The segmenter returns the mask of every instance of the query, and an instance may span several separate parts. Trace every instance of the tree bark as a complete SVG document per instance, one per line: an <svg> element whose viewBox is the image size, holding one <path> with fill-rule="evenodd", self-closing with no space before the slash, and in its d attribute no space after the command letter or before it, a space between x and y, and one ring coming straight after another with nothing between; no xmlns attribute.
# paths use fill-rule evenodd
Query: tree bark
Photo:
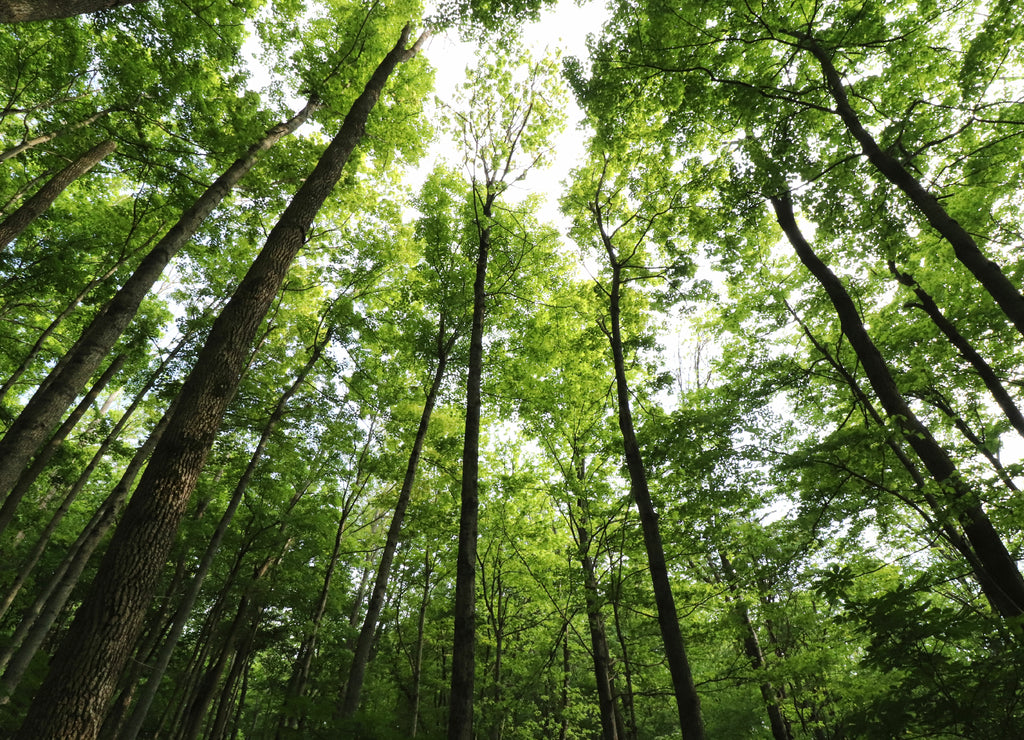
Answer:
<svg viewBox="0 0 1024 740"><path fill-rule="evenodd" d="M0 163L18 155L27 150L48 142L60 136L73 132L91 124L111 112L114 108L102 109L82 120L67 126L65 128L39 135L25 140L21 143L0 153ZM0 0L0 14L3 9L5 0Z"/></svg>
<svg viewBox="0 0 1024 740"><path fill-rule="evenodd" d="M611 287L608 291L610 330L606 332L613 355L619 427L622 436L631 494L636 503L641 524L658 615L658 620L669 669L672 678L682 737L686 740L704 740L704 729L699 700L681 632L667 568L657 513L650 495L646 472L636 435L631 411L621 331L620 300L623 264L605 227L600 207L596 198L591 207L612 269Z"/></svg>
<svg viewBox="0 0 1024 740"><path fill-rule="evenodd" d="M18 734L22 740L74 737L84 740L95 738L120 674L142 627L144 615L225 410L238 385L246 355L315 216L340 177L347 160L363 136L367 120L394 68L416 54L425 36L407 50L410 27L406 25L395 47L387 54L353 104L341 128L268 237L267 242L218 319L180 393L174 414L107 550L91 592L85 597Z"/></svg>
<svg viewBox="0 0 1024 740"><path fill-rule="evenodd" d="M245 174L250 171L261 153L298 128L319 105L312 99L305 108L288 121L273 128L225 171L193 204L141 262L132 275L83 332L82 336L49 374L0 441L0 495L5 495L11 488L23 468L71 402L107 355L136 315L141 304L170 261L189 240L208 215L218 206Z"/></svg>
<svg viewBox="0 0 1024 740"><path fill-rule="evenodd" d="M330 339L331 334L329 330L324 339L316 344L307 361L292 383L279 399L265 424L259 440L242 475L236 485L228 504L215 529L185 593L180 599L169 630L150 674L128 721L119 734L119 740L134 740L141 729L199 593L236 511L261 460L271 435L283 417L288 403L312 370Z"/></svg>
<svg viewBox="0 0 1024 740"><path fill-rule="evenodd" d="M486 274L491 241L491 217L495 194L488 192L483 203L483 215L487 225L478 224L478 244L474 284L474 298L467 380L466 411L463 452L455 600L451 687L448 729L448 740L473 740L473 707L475 676L475 579L479 502L478 495L479 449L484 320L486 308Z"/></svg>
<svg viewBox="0 0 1024 740"><path fill-rule="evenodd" d="M960 523L982 568L979 584L1000 615L1009 620L1024 614L1024 581L1015 562L986 514L976 493L969 489L946 450L939 445L928 429L916 416L900 392L884 359L868 335L852 300L837 277L814 252L797 227L789 194L771 197L778 222L802 262L825 289L839 317L842 329L858 357L875 393L886 412L902 431L906 440L935 482L950 493L943 510L935 512L940 521L951 513Z"/></svg>
<svg viewBox="0 0 1024 740"><path fill-rule="evenodd" d="M438 352L438 363L427 395L401 487L386 537L375 580L353 656L340 713L343 718L354 715L359 705L360 695L370 655L370 650L385 596L395 552L398 546L401 529L411 497L424 442L428 431L431 416L444 375L449 354L457 337L455 333L446 339L444 316L439 323L437 348Z"/></svg>
<svg viewBox="0 0 1024 740"><path fill-rule="evenodd" d="M947 212L936 197L921 184L899 160L884 151L873 137L864 127L849 100L844 84L827 51L814 39L802 32L786 31L798 41L798 45L812 54L821 66L827 89L835 102L837 112L847 129L861 146L866 157L885 178L905 193L935 230L950 243L957 258L989 293L1020 333L1024 336L1024 296L1006 276L998 265L983 254L973 237Z"/></svg>
<svg viewBox="0 0 1024 740"><path fill-rule="evenodd" d="M117 7L142 2L147 0L0 0L0 23L16 23L57 19L92 13Z"/></svg>
<svg viewBox="0 0 1024 740"><path fill-rule="evenodd" d="M108 140L99 144L56 174L37 192L0 224L0 251L16 238L39 216L47 210L61 193L76 180L85 174L117 148L115 141Z"/></svg>

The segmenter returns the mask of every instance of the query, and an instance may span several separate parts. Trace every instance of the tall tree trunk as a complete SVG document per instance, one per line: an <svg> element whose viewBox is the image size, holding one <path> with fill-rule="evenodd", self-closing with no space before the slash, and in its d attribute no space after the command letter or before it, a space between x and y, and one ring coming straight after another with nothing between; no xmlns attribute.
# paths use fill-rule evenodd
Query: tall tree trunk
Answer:
<svg viewBox="0 0 1024 740"><path fill-rule="evenodd" d="M1009 620L1024 614L1024 579L984 510L976 493L969 489L946 450L942 448L912 410L900 392L884 359L868 335L852 300L840 281L815 253L797 226L788 194L770 198L779 223L801 261L824 288L838 314L843 331L857 355L882 406L903 432L906 440L933 479L944 489L952 492L949 499L936 514L941 520L954 511L983 569L979 584L1000 615Z"/></svg>
<svg viewBox="0 0 1024 740"><path fill-rule="evenodd" d="M473 707L475 676L475 579L479 500L478 496L479 450L484 321L486 306L486 276L491 237L492 208L495 196L488 192L482 207L487 226L480 224L474 284L474 301L468 366L466 411L462 471L454 617L454 628L448 740L473 740Z"/></svg>
<svg viewBox="0 0 1024 740"><path fill-rule="evenodd" d="M193 204L141 262L110 302L93 319L80 338L49 374L0 441L0 496L9 491L23 468L71 402L107 355L136 315L141 304L172 258L189 240L208 215L218 206L245 174L251 170L261 153L298 128L319 105L314 99L301 111L288 121L273 128L225 171Z"/></svg>
<svg viewBox="0 0 1024 740"><path fill-rule="evenodd" d="M125 355L118 355L112 362L56 432L39 451L29 467L21 473L15 485L0 508L0 535L4 532L13 520L19 503L62 445L64 441L91 406L115 374L120 371L126 359Z"/></svg>
<svg viewBox="0 0 1024 740"><path fill-rule="evenodd" d="M47 210L61 193L76 180L85 174L117 148L115 141L107 140L96 146L56 174L35 194L3 221L0 225L0 251L19 235L39 216Z"/></svg>
<svg viewBox="0 0 1024 740"><path fill-rule="evenodd" d="M437 366L426 397L419 424L407 464L402 486L397 499L379 563L376 577L352 659L340 713L343 718L354 715L359 705L360 695L370 654L370 650L385 596L394 556L398 546L402 526L415 483L420 457L429 426L431 416L444 375L449 354L457 338L457 333L445 338L445 322L443 314L439 321L437 344Z"/></svg>
<svg viewBox="0 0 1024 740"><path fill-rule="evenodd" d="M236 511L262 458L266 447L273 432L283 417L288 403L312 370L330 339L332 333L329 329L324 338L315 344L307 361L285 393L280 397L265 424L259 440L236 486L193 575L185 594L180 598L170 628L153 667L129 720L118 736L120 740L134 740L141 729L199 593Z"/></svg>
<svg viewBox="0 0 1024 740"><path fill-rule="evenodd" d="M0 0L0 23L16 23L64 18L90 13L145 1L147 0Z"/></svg>
<svg viewBox="0 0 1024 740"><path fill-rule="evenodd" d="M411 726L410 731L410 738L416 738L419 725L419 710L421 699L421 684L424 647L425 643L425 631L426 613L429 600L430 588L430 578L432 571L431 555L428 549L424 556L424 582L423 593L418 610L417 631L417 638L413 654L412 669L412 695L410 703Z"/></svg>
<svg viewBox="0 0 1024 740"><path fill-rule="evenodd" d="M658 615L659 625L674 689L682 737L686 740L704 740L704 730L699 701L681 632L666 563L657 515L650 495L646 473L632 418L621 331L620 300L623 264L605 227L601 210L595 198L592 207L612 271L611 287L608 293L610 328L606 332L612 352L615 373L619 428L623 438L623 445L632 496L636 503L641 524Z"/></svg>
<svg viewBox="0 0 1024 740"><path fill-rule="evenodd" d="M21 740L74 737L84 740L95 738L120 674L138 635L151 597L227 405L236 390L248 351L319 209L336 184L351 153L362 138L369 115L394 69L417 52L425 36L407 50L410 27L406 24L394 49L385 56L347 115L340 130L269 235L266 244L218 319L181 391L174 414L108 548L91 592L84 599L18 734Z"/></svg>
<svg viewBox="0 0 1024 740"><path fill-rule="evenodd" d="M584 575L584 583L586 610L591 643L602 730L602 740L620 740L616 724L610 653L608 646L606 631L600 608L600 600L594 562L589 551L591 540L585 502L580 500L578 507L581 513L577 527L580 560Z"/></svg>
<svg viewBox="0 0 1024 740"><path fill-rule="evenodd" d="M866 157L885 178L905 193L936 231L950 243L957 258L986 289L1020 333L1024 336L1024 297L997 265L983 254L975 240L945 209L937 198L920 183L900 161L883 150L874 138L864 127L851 104L841 77L832 62L829 52L805 32L785 31L796 40L799 46L812 54L821 66L826 86L836 105L836 110L847 129L861 146Z"/></svg>

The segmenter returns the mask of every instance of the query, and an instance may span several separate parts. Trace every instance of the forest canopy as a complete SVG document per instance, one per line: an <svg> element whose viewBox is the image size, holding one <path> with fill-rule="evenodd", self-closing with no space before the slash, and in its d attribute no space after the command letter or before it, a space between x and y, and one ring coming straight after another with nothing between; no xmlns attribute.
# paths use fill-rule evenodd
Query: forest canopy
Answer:
<svg viewBox="0 0 1024 740"><path fill-rule="evenodd" d="M1024 392L1024 19L1007 0L752 3L610 0L583 56L533 52L520 32L551 9L539 0L453 0L426 8L416 0L149 0L0 0L0 465L0 735L23 739L429 738L515 740L1017 738L1024 723ZM473 57L455 94L435 95L432 42L460 39ZM556 189L549 166L571 136L584 152Z"/></svg>

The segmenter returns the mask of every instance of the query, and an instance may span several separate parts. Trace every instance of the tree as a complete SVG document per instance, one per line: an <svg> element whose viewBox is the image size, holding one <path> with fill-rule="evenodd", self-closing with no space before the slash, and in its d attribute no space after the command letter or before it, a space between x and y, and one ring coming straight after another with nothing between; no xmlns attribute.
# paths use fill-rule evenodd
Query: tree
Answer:
<svg viewBox="0 0 1024 740"><path fill-rule="evenodd" d="M466 423L463 449L457 586L456 590L451 702L448 735L453 740L469 740L473 735L473 704L475 665L475 589L480 422L484 327L487 298L487 268L496 224L501 224L495 211L499 196L540 162L547 149L550 134L560 125L561 116L549 65L530 64L525 80L516 80L508 63L500 61L481 67L463 90L462 108L452 109L451 122L460 134L472 192L472 229L476 237L473 305L466 391ZM513 224L501 228L516 238Z"/></svg>

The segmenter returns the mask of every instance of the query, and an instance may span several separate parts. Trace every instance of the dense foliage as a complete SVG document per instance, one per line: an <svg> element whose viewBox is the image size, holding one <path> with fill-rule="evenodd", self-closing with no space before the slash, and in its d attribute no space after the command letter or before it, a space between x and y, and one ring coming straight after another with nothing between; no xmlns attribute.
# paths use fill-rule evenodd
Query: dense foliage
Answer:
<svg viewBox="0 0 1024 740"><path fill-rule="evenodd" d="M1017 738L1024 723L1023 469L1024 175L1023 23L1010 1L753 3L612 0L586 58L532 58L516 33L544 4L452 0L426 11L417 1L303 0L35 4L41 19L18 23L19 3L0 6L0 510L0 735L25 738L616 738ZM560 145L570 95L582 109L586 154L563 181L559 223L544 223L542 199L525 193ZM451 100L434 99L429 33L470 39L478 59Z"/></svg>

